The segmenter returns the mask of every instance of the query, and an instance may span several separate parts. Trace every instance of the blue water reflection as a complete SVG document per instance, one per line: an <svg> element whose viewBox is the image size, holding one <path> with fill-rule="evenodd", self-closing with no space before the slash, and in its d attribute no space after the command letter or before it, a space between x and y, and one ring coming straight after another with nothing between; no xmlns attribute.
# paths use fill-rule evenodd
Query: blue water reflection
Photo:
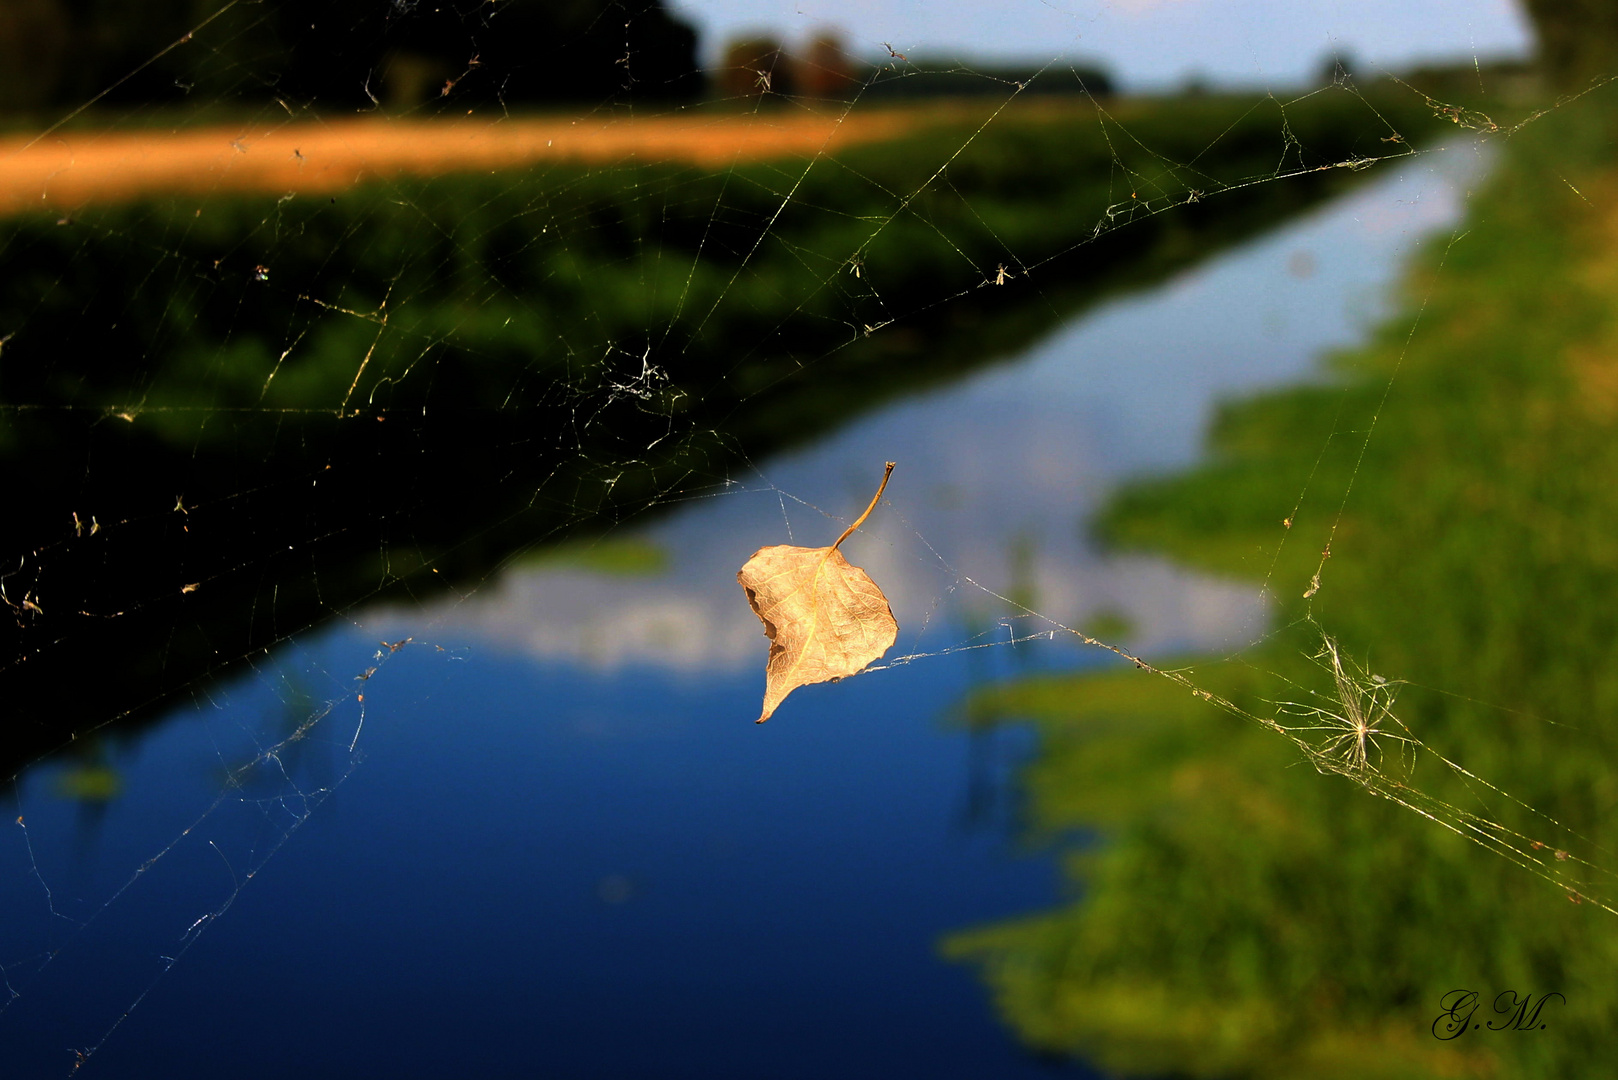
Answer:
<svg viewBox="0 0 1618 1080"><path fill-rule="evenodd" d="M14 793L20 824L0 836L0 1000L0 1052L12 1076L64 1074L87 1047L103 1076L463 1075L781 1077L1084 1075L1027 1058L998 1027L972 975L935 958L942 932L1053 904L1059 877L1048 856L1017 851L1008 774L1029 748L1021 731L969 735L940 722L972 682L1030 668L1104 663L1066 640L971 648L1050 628L1005 598L1072 626L1107 614L1144 651L1239 648L1264 629L1265 601L1252 587L1200 578L1154 560L1101 556L1084 542L1084 519L1120 478L1192 460L1216 399L1258 385L1313 376L1318 355L1362 335L1402 257L1457 214L1477 156L1470 149L1425 157L1312 216L1150 292L1098 308L1013 363L896 406L692 501L629 539L663 553L656 573L625 576L552 561L513 568L458 602L368 611L262 661L256 671L107 757L122 787L111 800L85 800L67 763L29 772ZM765 644L733 573L760 544L825 543L861 508L886 459L900 461L888 502L847 551L888 590L903 629L896 654L917 658L855 680L799 690L768 726L755 727Z"/></svg>

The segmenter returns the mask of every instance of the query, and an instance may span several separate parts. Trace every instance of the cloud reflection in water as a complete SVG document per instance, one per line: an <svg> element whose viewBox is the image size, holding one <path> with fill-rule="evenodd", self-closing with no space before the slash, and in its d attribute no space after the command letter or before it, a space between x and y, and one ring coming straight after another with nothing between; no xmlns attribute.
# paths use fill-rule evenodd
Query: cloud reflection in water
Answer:
<svg viewBox="0 0 1618 1080"><path fill-rule="evenodd" d="M769 461L634 534L667 554L666 566L654 576L609 574L563 565L518 566L464 600L436 602L415 613L386 608L368 616L367 627L385 634L429 632L436 639L467 637L541 658L607 668L647 664L700 675L763 665L762 631L735 581L735 572L757 547L773 543L828 544L863 507L886 459L899 462L883 506L844 551L887 592L902 630L893 656L932 653L1009 635L1014 629L997 624L1017 610L1000 597L1015 598L1055 622L1084 629L1104 617L1142 653L1237 650L1264 632L1267 606L1258 588L1183 571L1158 558L1101 554L1087 539L1087 522L1106 494L1127 477L1185 466L1199 455L1218 399L1321 374L1320 355L1354 344L1373 321L1387 314L1385 292L1401 264L1430 234L1459 220L1466 188L1486 164L1480 147L1414 157L1345 199L1144 293L1090 310L1017 360L862 418L812 447ZM1051 629L1051 622L1028 618L1015 624L1018 635Z"/></svg>

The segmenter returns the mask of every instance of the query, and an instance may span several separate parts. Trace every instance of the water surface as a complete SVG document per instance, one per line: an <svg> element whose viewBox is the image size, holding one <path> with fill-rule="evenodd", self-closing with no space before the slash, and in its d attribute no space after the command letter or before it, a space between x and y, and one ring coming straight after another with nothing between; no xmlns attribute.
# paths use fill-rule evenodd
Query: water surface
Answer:
<svg viewBox="0 0 1618 1080"><path fill-rule="evenodd" d="M0 1051L21 1075L49 1075L88 1048L103 1075L463 1075L479 1070L576 1077L1038 1076L1062 1069L1027 1058L998 1026L972 974L936 959L943 932L1052 905L1061 886L1050 857L1018 848L1008 774L1030 749L1027 732L964 733L948 724L952 704L975 682L1022 670L1102 664L1054 626L1102 627L1147 654L1239 649L1265 631L1267 603L1252 587L1191 574L1157 559L1103 555L1085 539L1088 516L1123 479L1195 461L1217 401L1265 385L1321 376L1320 355L1362 339L1403 259L1458 216L1477 156L1460 150L1414 158L1353 194L1157 288L1095 308L1013 362L887 408L789 456L757 463L722 487L694 486L676 512L581 551L510 565L459 600L357 611L344 625L308 634L135 741L28 771L13 792L20 822L0 839L0 963L13 999L0 1018ZM844 551L885 587L903 630L882 671L796 692L768 725L755 727L766 644L733 574L759 545L828 543L865 505L887 459L899 462L885 502Z"/></svg>

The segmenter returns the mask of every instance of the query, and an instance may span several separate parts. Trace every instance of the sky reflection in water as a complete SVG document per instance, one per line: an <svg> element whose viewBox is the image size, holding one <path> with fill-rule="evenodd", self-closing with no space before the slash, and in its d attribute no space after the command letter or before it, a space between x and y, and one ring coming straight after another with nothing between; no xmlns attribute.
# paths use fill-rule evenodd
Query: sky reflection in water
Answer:
<svg viewBox="0 0 1618 1080"><path fill-rule="evenodd" d="M1123 478L1189 464L1201 450L1214 403L1253 388L1317 376L1321 354L1353 344L1385 310L1391 273L1430 231L1457 219L1465 178L1479 167L1478 151L1470 148L1419 157L1389 177L1156 289L1106 304L1011 363L881 411L797 454L767 463L718 492L695 492L688 507L636 535L665 554L669 566L654 578L621 579L564 568L512 570L492 588L406 616L383 612L361 622L383 634L448 633L547 659L568 659L603 668L647 664L694 673L763 669L759 624L734 587L734 573L758 547L774 543L827 544L864 508L887 459L898 463L885 503L844 551L885 589L902 629L894 655L927 654L972 643L964 632L1013 612L1000 597L1015 591L1048 619L1079 628L1101 611L1119 614L1134 628L1128 643L1147 653L1238 648L1262 632L1266 610L1255 588L1182 572L1159 559L1100 556L1085 540L1085 523L1100 499ZM1049 630L1051 623L1032 618L1017 625L1018 633Z"/></svg>
<svg viewBox="0 0 1618 1080"><path fill-rule="evenodd" d="M1355 194L1161 287L1093 310L1018 360L872 415L814 446L758 468L627 538L656 546L667 565L653 576L608 576L552 564L513 568L461 601L357 613L353 625L311 635L112 757L123 793L101 807L62 798L63 764L34 769L19 785L17 810L28 824L0 842L4 978L21 994L0 1019L0 1053L19 1075L51 1075L117 1027L93 1062L106 1075L466 1075L480 1068L527 1076L1047 1076L998 1029L970 972L941 964L932 950L942 932L1051 904L1058 880L1049 859L1015 852L1008 772L1030 748L1025 731L966 736L939 723L972 682L1034 668L1101 662L1065 641L968 650L1050 624L1007 617L1006 594L1069 626L1112 612L1133 627L1128 643L1148 653L1239 648L1264 630L1265 604L1253 587L1186 574L1155 559L1100 556L1084 543L1085 518L1120 479L1193 461L1216 399L1313 375L1320 352L1352 343L1380 313L1391 274L1425 234L1455 220L1479 157L1470 148L1417 158ZM887 502L845 550L888 591L901 626L898 668L796 692L768 726L755 728L766 643L733 575L761 544L825 544L863 507L887 459L899 461ZM329 699L340 702L305 739L250 770L240 791L221 782ZM419 642L390 656L366 686L364 724L350 688L381 637ZM41 973L27 958L62 950Z"/></svg>

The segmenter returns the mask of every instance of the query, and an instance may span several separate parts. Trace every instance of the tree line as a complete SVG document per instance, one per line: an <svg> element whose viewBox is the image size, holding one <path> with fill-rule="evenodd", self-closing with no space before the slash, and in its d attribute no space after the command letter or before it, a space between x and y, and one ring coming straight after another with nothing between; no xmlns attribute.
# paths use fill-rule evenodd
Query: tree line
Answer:
<svg viewBox="0 0 1618 1080"><path fill-rule="evenodd" d="M660 0L236 0L6 0L0 7L0 110L28 110L77 105L95 99L112 106L186 101L200 94L209 99L274 99L331 108L413 105L436 98L521 103L671 98L694 95L702 89L694 29L671 14Z"/></svg>

